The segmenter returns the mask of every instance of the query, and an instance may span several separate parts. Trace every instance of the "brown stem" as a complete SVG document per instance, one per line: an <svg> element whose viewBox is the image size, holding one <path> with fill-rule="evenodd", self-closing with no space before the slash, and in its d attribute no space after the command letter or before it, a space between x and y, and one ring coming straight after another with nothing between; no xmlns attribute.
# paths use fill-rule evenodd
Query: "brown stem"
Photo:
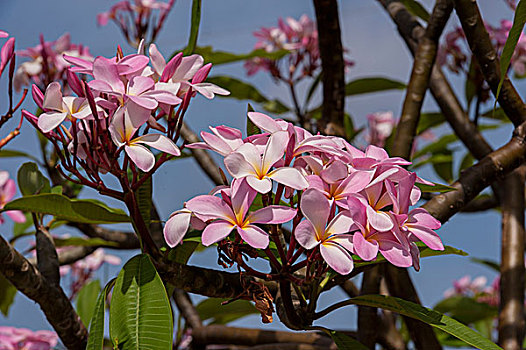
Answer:
<svg viewBox="0 0 526 350"><path fill-rule="evenodd" d="M57 287L60 285L59 260L51 234L43 227L37 225L36 240L37 266L42 275L48 282Z"/></svg>
<svg viewBox="0 0 526 350"><path fill-rule="evenodd" d="M110 242L118 243L118 249L136 249L140 248L139 240L136 235L132 232L121 231L117 230L113 230L90 224L79 223L69 222L68 226L74 227L81 231L85 235L92 238L100 238Z"/></svg>
<svg viewBox="0 0 526 350"><path fill-rule="evenodd" d="M173 293L173 297L178 309L183 317L191 328L195 330L204 326L199 315L188 294L184 291L176 288Z"/></svg>
<svg viewBox="0 0 526 350"><path fill-rule="evenodd" d="M52 284L26 259L11 246L4 238L0 236L0 271L15 287L29 298L38 303L46 316L47 319L57 333L61 340L68 349L85 349L87 342L87 331L79 317L73 308L68 298L60 287Z"/></svg>
<svg viewBox="0 0 526 350"><path fill-rule="evenodd" d="M379 330L377 326L379 321L378 316L378 309L373 307L359 306L358 309L358 340L367 347L371 349L375 348L376 341ZM379 294L381 277L382 272L380 266L375 266L371 269L363 273L362 285L360 295Z"/></svg>
<svg viewBox="0 0 526 350"><path fill-rule="evenodd" d="M468 42L473 53L476 58L484 77L495 96L496 95L501 76L498 56L491 42L490 38L483 21L476 1L468 0L455 0L455 8ZM520 125L526 120L526 105L507 76L503 80L502 88L498 97L498 102L508 117L516 127Z"/></svg>
<svg viewBox="0 0 526 350"><path fill-rule="evenodd" d="M436 58L439 38L450 15L453 8L453 4L452 0L438 0L435 5L424 34L420 39L417 47L410 79L408 84L404 101L400 120L397 127L392 150L393 155L409 159L413 145L414 138L416 133L422 106L429 83L433 66Z"/></svg>
<svg viewBox="0 0 526 350"><path fill-rule="evenodd" d="M319 48L322 68L323 98L321 128L322 132L327 135L332 135L345 136L345 131L343 124L344 119L345 89L343 48L341 40L341 34L338 13L338 4L336 0L313 0L315 9L319 39Z"/></svg>
<svg viewBox="0 0 526 350"><path fill-rule="evenodd" d="M518 169L508 175L502 183L504 189L501 200L502 216L501 274L500 281L500 306L498 330L499 334L499 343L505 350L522 349L524 334L524 290L525 276L524 249L524 177Z"/></svg>

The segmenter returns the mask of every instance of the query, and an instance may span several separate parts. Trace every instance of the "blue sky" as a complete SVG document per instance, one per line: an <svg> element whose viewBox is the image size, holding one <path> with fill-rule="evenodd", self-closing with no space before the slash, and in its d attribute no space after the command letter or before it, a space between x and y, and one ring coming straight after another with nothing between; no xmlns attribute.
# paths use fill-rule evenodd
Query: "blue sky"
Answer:
<svg viewBox="0 0 526 350"><path fill-rule="evenodd" d="M2 0L0 7L0 28L15 36L17 50L36 45L41 32L47 40L54 40L65 32L70 32L73 42L89 46L93 55L113 56L117 44L121 44L127 54L132 52L113 23L98 29L95 20L96 14L109 8L116 1L102 0L78 1L64 0L47 1L35 0ZM356 63L345 79L349 80L367 76L383 76L402 81L408 80L411 69L410 55L391 20L375 0L345 1L339 2L344 46L349 49L349 57ZM212 45L217 49L241 53L250 51L256 41L251 33L263 26L275 25L279 16L299 18L304 12L313 18L314 12L311 2L303 0L277 0L257 1L223 0L203 2L199 45ZM472 257L498 260L500 253L500 215L495 211L481 214L457 215L439 231L444 243L466 251ZM208 192L212 185L190 158L171 162L161 168L156 175L154 185L154 196L162 218L167 219L171 212L181 207L184 201L195 195ZM440 300L444 291L451 286L453 280L468 274L473 276L484 275L491 281L496 275L485 268L470 262L469 257L445 256L422 260L420 272L412 274L424 305L431 306ZM246 102L217 98L211 101L200 97L193 101L185 120L197 131L206 129L208 125L224 124L244 129ZM165 57L185 45L189 32L190 0L178 0L156 42ZM399 114L404 96L402 92L387 92L347 98L346 107L359 127L364 124L368 113L391 110ZM35 329L50 329L38 307L22 295L18 295L7 319L0 315L0 324ZM231 64L212 69L211 75L230 75L249 81L267 96L279 97L288 102L287 91L284 86L276 86L270 78L261 73L250 79L245 76L242 64ZM479 1L485 19L496 26L501 18L512 19L512 12L499 0ZM26 124L20 136L8 146L38 155L37 140L34 130ZM320 325L338 328L354 328L354 324L345 323L355 312L351 307L337 312L321 320ZM215 248L192 257L190 263L219 269ZM495 148L510 137L511 128L504 128L487 134ZM0 169L8 170L15 178L19 160L1 158ZM457 76L449 76L458 96L463 96L463 81ZM255 316L234 324L253 327L260 326L259 317ZM336 290L322 300L321 307L344 295ZM119 268L109 267L99 276L104 279L117 274ZM425 103L424 111L439 110L429 95ZM10 236L11 224L5 224L0 231L5 238ZM13 120L0 133L1 137L16 125ZM6 110L5 97L0 95L0 110ZM264 328L283 328L277 320ZM28 97L24 106L31 110L34 106ZM517 87L522 94L525 87L524 82L518 82ZM0 82L0 89L6 89L5 76ZM454 18L448 24L449 29L458 22ZM84 191L84 196L94 196L94 192ZM428 9L432 0L422 1ZM119 253L124 259L132 255ZM424 176L430 176L430 171L423 171Z"/></svg>

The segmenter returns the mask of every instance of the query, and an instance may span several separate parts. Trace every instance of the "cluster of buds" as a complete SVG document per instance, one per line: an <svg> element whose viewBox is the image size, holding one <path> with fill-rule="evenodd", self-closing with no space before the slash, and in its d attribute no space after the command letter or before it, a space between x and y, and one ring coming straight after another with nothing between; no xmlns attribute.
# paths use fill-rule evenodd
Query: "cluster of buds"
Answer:
<svg viewBox="0 0 526 350"><path fill-rule="evenodd" d="M466 40L465 35L461 27L457 27L446 35L445 43L440 46L437 56L437 63L442 66L446 66L451 71L457 74L464 72L473 83L477 86L481 86L479 93L482 102L485 102L489 97L489 89L481 73L477 62L471 62L471 65L475 65L473 70L468 66L470 57L469 49L466 44ZM489 34L492 43L497 53L501 54L505 44L513 23L508 20L501 20L499 28L486 23L485 26ZM522 78L526 76L526 37L522 32L510 62L510 66L516 77Z"/></svg>
<svg viewBox="0 0 526 350"><path fill-rule="evenodd" d="M65 276L71 273L70 298L73 299L74 297L88 281L92 278L94 273L102 267L105 262L112 265L120 265L121 261L119 257L105 253L104 248L99 248L85 258L75 262L71 265L65 265L60 267L60 275ZM58 249L62 251L69 249L68 247Z"/></svg>
<svg viewBox="0 0 526 350"><path fill-rule="evenodd" d="M472 280L470 276L465 276L460 279L453 282L453 287L444 292L444 297L447 298L459 296L474 298L477 302L486 303L493 306L499 306L499 287L500 279L499 277L495 278L491 285L487 285L487 278L483 276L479 276Z"/></svg>
<svg viewBox="0 0 526 350"><path fill-rule="evenodd" d="M124 0L117 3L111 7L109 11L97 14L97 23L101 26L106 26L111 19L119 28L130 45L137 47L142 39L147 37L148 32L150 35L148 42L154 42L158 34L162 27L167 16L174 4L176 0L170 0L166 2L151 0L135 0L132 4L129 0Z"/></svg>
<svg viewBox="0 0 526 350"><path fill-rule="evenodd" d="M35 332L28 329L2 326L0 329L0 349L5 350L50 350L56 347L58 343L58 335L54 332L43 330L35 331Z"/></svg>
<svg viewBox="0 0 526 350"><path fill-rule="evenodd" d="M23 115L52 142L61 160L61 165L79 180L74 180L59 168L63 175L72 181L98 189L100 193L122 199L118 192L107 188L100 177L100 173L110 173L116 176L129 191L135 191L158 167L172 156L180 156L180 151L175 142L178 138L182 120L192 98L199 93L210 99L216 94L229 94L226 90L209 83L204 82L211 68L211 64L203 65L203 57L196 55L184 57L181 52L167 62L153 43L149 49L149 57L139 53L125 56L119 48L117 56L112 58L98 56L92 60L64 55L64 59L73 65L67 72L68 87L77 95L65 95L59 83L54 81L47 86L44 93L34 84L32 90L34 100L43 112L38 117L25 110ZM80 80L76 73L93 77L89 82ZM162 155L156 157L148 147L161 151ZM128 167L133 175L130 183L127 177ZM119 159L123 154L125 159L121 163ZM84 170L86 174L81 174L79 168ZM152 133L153 128L161 133ZM139 178L141 172L147 173Z"/></svg>
<svg viewBox="0 0 526 350"><path fill-rule="evenodd" d="M16 192L16 185L14 180L9 178L9 173L6 171L0 171L0 210L15 196ZM26 221L25 215L21 211L15 210L10 211L6 211L5 214L9 216L13 221L18 223L22 223ZM0 212L0 224L3 224L5 220Z"/></svg>
<svg viewBox="0 0 526 350"><path fill-rule="evenodd" d="M32 82L41 88L45 88L51 81L62 81L66 80L66 71L70 64L62 57L65 55L87 59L93 59L87 46L72 44L69 33L66 33L54 41L46 42L41 34L40 39L40 45L16 52L19 57L27 57L29 60L20 64L16 71L13 83L16 91L18 92L25 86L29 86Z"/></svg>
<svg viewBox="0 0 526 350"><path fill-rule="evenodd" d="M320 67L321 63L318 42L318 32L315 23L306 15L302 15L298 21L288 16L285 20L280 18L277 27L263 28L258 32L254 32L254 36L259 40L254 47L256 49L262 49L269 53L286 50L290 53L280 59L273 59L260 57L256 57L246 61L244 65L249 76L254 74L261 70L270 72L273 77L279 80L295 83L307 76L312 77ZM353 66L352 62L346 60L346 66Z"/></svg>
<svg viewBox="0 0 526 350"><path fill-rule="evenodd" d="M421 241L434 250L444 250L441 240L435 231L442 225L423 208L409 209L419 201L421 193L415 182L431 184L405 169L411 163L400 158L390 158L384 149L371 145L363 153L341 138L311 134L307 130L282 120L276 120L262 113L250 112L247 116L262 132L243 138L240 130L225 126L211 127L212 133L201 132L204 142L192 144L187 147L210 149L224 156L224 166L233 178L231 184L217 187L208 194L195 197L186 202L184 208L172 214L164 229L165 239L172 247L182 242L189 227L202 231L201 241L206 247L217 242L219 250L232 262L236 262L248 272L263 278L274 278L254 270L245 263L242 256L257 257L257 249L264 250L276 270L293 279L292 272L307 266L306 279L322 276L327 270L327 265L339 274L351 273L354 265L353 260L371 261L376 259L379 252L387 260L397 266L419 268L419 249L415 243ZM292 232L288 246L284 242L280 224L290 225ZM270 239L276 245L277 257L271 249ZM296 263L305 251L307 259Z"/></svg>

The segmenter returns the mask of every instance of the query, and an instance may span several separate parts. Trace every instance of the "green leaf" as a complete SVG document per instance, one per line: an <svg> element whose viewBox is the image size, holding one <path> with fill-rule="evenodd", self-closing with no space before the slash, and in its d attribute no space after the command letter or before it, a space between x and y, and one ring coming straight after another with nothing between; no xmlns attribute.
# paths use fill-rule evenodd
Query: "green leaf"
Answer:
<svg viewBox="0 0 526 350"><path fill-rule="evenodd" d="M140 254L129 260L118 275L112 296L110 308L110 336L115 348L124 349L144 349L155 350L159 349L172 350L173 324L171 306L164 286L148 255Z"/></svg>
<svg viewBox="0 0 526 350"><path fill-rule="evenodd" d="M469 324L488 318L492 318L498 316L498 308L485 303L478 302L472 298L461 296L454 296L440 301L433 309L442 313L446 313L452 317L465 324Z"/></svg>
<svg viewBox="0 0 526 350"><path fill-rule="evenodd" d="M201 242L193 241L184 241L184 243L175 247L169 251L168 256L168 260L176 262L182 264L186 264L191 256L197 248Z"/></svg>
<svg viewBox="0 0 526 350"><path fill-rule="evenodd" d="M100 282L99 280L94 280L83 286L79 292L77 298L77 302L76 306L77 312L82 321L85 325L89 324L95 311L98 296L101 289Z"/></svg>
<svg viewBox="0 0 526 350"><path fill-rule="evenodd" d="M389 296L379 295L366 295L353 298L349 300L352 304L365 306L376 307L392 311L421 321L446 332L474 347L478 349L488 350L501 348L489 340L470 328L452 318L435 311L414 303L401 299Z"/></svg>
<svg viewBox="0 0 526 350"><path fill-rule="evenodd" d="M259 313L253 304L246 300L238 300L222 305L223 302L228 301L228 299L208 298L196 305L196 309L200 317L203 321L210 320L210 324L225 324L246 316Z"/></svg>
<svg viewBox="0 0 526 350"><path fill-rule="evenodd" d="M382 77L372 77L370 78L363 78L352 81L346 84L345 89L346 96L350 96L369 93L385 91L390 90L402 90L406 88L406 84L401 82Z"/></svg>
<svg viewBox="0 0 526 350"><path fill-rule="evenodd" d="M136 194L137 202L141 216L147 227L149 227L151 220L152 196L153 189L152 186L152 175L137 189Z"/></svg>
<svg viewBox="0 0 526 350"><path fill-rule="evenodd" d="M459 170L459 176L462 171L462 170L466 169L474 164L475 160L475 159L471 153L469 152L467 152L463 158L460 165Z"/></svg>
<svg viewBox="0 0 526 350"><path fill-rule="evenodd" d="M110 246L108 247L114 246L118 247L118 243L110 241L105 240L100 238L92 238L72 237L67 238L54 238L54 242L56 247L72 246Z"/></svg>
<svg viewBox="0 0 526 350"><path fill-rule="evenodd" d="M5 149L1 149L0 152L0 158L22 157L27 158L33 160L38 163L39 163L39 159L27 153L15 150Z"/></svg>
<svg viewBox="0 0 526 350"><path fill-rule="evenodd" d="M413 0L401 0L401 1L408 11L415 16L419 17L420 18L426 22L428 22L430 16L426 9L420 4L420 2Z"/></svg>
<svg viewBox="0 0 526 350"><path fill-rule="evenodd" d="M55 186L50 189L50 193L59 194L63 194L63 187L59 185Z"/></svg>
<svg viewBox="0 0 526 350"><path fill-rule="evenodd" d="M256 57L268 58L270 59L277 60L290 53L288 50L282 50L271 52L267 52L263 49L258 49L248 53L240 54L236 54L228 52L222 51L214 51L210 45L205 47L195 47L194 53L201 55L206 63L211 63L215 66L222 64L230 63L247 60ZM174 53L172 57L176 54Z"/></svg>
<svg viewBox="0 0 526 350"><path fill-rule="evenodd" d="M4 275L0 273L0 311L7 319L9 310L14 300L17 290L4 276Z"/></svg>
<svg viewBox="0 0 526 350"><path fill-rule="evenodd" d="M248 116L249 111L250 112L254 112L254 108L249 103L247 107L246 129L247 136L251 136L256 134L260 134L262 132L261 131L252 121Z"/></svg>
<svg viewBox="0 0 526 350"><path fill-rule="evenodd" d="M526 22L526 0L520 0L517 5L515 12L512 26L510 30L504 47L500 59L500 72L501 76L496 94L495 107L505 78L511 61L511 59L523 30L524 26Z"/></svg>
<svg viewBox="0 0 526 350"><path fill-rule="evenodd" d="M216 76L207 78L207 82L213 83L230 91L230 95L221 97L232 98L240 100L250 100L257 103L260 103L265 110L277 114L281 114L289 111L290 109L278 100L270 100L262 94L253 86L240 80L226 76Z"/></svg>
<svg viewBox="0 0 526 350"><path fill-rule="evenodd" d="M445 118L443 114L439 112L433 112L429 113L421 113L417 129L417 135L419 135L431 128L436 127L444 123L445 122Z"/></svg>
<svg viewBox="0 0 526 350"><path fill-rule="evenodd" d="M355 129L353 121L351 115L345 113L344 118L344 124L345 134L347 141L351 142L363 129L364 128L356 129Z"/></svg>
<svg viewBox="0 0 526 350"><path fill-rule="evenodd" d="M458 137L453 134L448 134L450 135L445 135L440 138L436 141L429 144L414 153L413 158L414 159L418 158L429 153L435 154L447 150L449 145L454 142L458 141Z"/></svg>
<svg viewBox="0 0 526 350"><path fill-rule="evenodd" d="M37 194L42 193L49 193L51 188L49 181L39 170L37 164L30 162L25 163L19 168L17 178L19 188L21 192L24 196Z"/></svg>
<svg viewBox="0 0 526 350"><path fill-rule="evenodd" d="M33 222L32 217L30 213L24 213L26 219L25 222L21 223L17 223L15 222L13 226L13 236L16 237L22 235L31 227L33 227Z"/></svg>
<svg viewBox="0 0 526 350"><path fill-rule="evenodd" d="M367 350L368 348L357 340L346 335L343 332L339 332L331 330L329 334L335 343L338 349L341 350Z"/></svg>
<svg viewBox="0 0 526 350"><path fill-rule="evenodd" d="M471 258L470 260L473 262L478 263L490 268L495 271L500 273L500 265L496 262L490 260L477 258Z"/></svg>
<svg viewBox="0 0 526 350"><path fill-rule="evenodd" d="M420 192L433 193L443 193L458 190L454 187L449 186L441 184L435 183L434 182L434 186L429 185L420 183L415 183L415 185L422 191Z"/></svg>
<svg viewBox="0 0 526 350"><path fill-rule="evenodd" d="M190 34L187 46L183 51L183 55L186 56L191 55L194 51L196 47L199 29L201 16L201 0L192 0L192 8L191 25Z"/></svg>
<svg viewBox="0 0 526 350"><path fill-rule="evenodd" d="M433 155L435 159L432 163L433 168L435 172L441 179L447 183L452 183L454 178L453 175L453 155L452 151L448 150L443 150L445 151L438 152ZM435 157L437 156L441 156L439 159Z"/></svg>
<svg viewBox="0 0 526 350"><path fill-rule="evenodd" d="M90 323L88 341L86 350L99 350L103 349L104 341L104 325L105 309L106 299L109 292L114 285L116 279L114 278L106 285L104 289L99 295L96 302L94 311Z"/></svg>
<svg viewBox="0 0 526 350"><path fill-rule="evenodd" d="M111 209L90 200L84 200L70 199L62 195L48 193L44 194L27 196L16 199L6 204L2 211L13 210L22 210L22 211L53 215L59 219L82 223L93 223L93 224L130 222L129 217L119 210Z"/></svg>

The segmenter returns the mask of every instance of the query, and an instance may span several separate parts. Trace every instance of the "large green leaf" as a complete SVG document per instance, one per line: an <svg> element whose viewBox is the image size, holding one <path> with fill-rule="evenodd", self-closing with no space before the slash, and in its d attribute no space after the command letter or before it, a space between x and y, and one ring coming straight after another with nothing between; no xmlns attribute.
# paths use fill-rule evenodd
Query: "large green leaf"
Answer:
<svg viewBox="0 0 526 350"><path fill-rule="evenodd" d="M495 271L500 273L500 266L497 262L490 260L478 258L471 258L470 260L473 262L481 264L486 266Z"/></svg>
<svg viewBox="0 0 526 350"><path fill-rule="evenodd" d="M39 162L39 160L35 157L27 153L16 150L6 149L1 149L0 152L0 158L1 158L22 157L30 159L36 161L34 162Z"/></svg>
<svg viewBox="0 0 526 350"><path fill-rule="evenodd" d="M136 192L137 203L139 208L140 213L147 227L150 225L151 219L152 200L153 186L153 181L151 175L138 189Z"/></svg>
<svg viewBox="0 0 526 350"><path fill-rule="evenodd" d="M273 52L268 52L263 49L258 49L248 53L238 54L222 51L214 51L210 45L205 47L195 47L193 52L200 55L204 57L204 62L208 63L212 63L214 66L217 65L242 61L252 58L257 57L267 58L272 59L279 59L288 54L290 52L287 50L281 50Z"/></svg>
<svg viewBox="0 0 526 350"><path fill-rule="evenodd" d="M183 55L187 56L193 53L197 43L198 34L199 30L201 15L201 0L192 0L192 7L191 26L188 44L184 50Z"/></svg>
<svg viewBox="0 0 526 350"><path fill-rule="evenodd" d="M279 100L270 100L262 94L253 86L240 80L226 76L215 76L207 78L207 81L222 87L230 91L230 95L222 96L228 98L234 98L240 100L250 100L261 104L266 111L276 114L282 114L291 110Z"/></svg>
<svg viewBox="0 0 526 350"><path fill-rule="evenodd" d="M164 286L148 255L142 254L131 258L124 266L118 276L113 292L110 307L110 337L116 348L123 349L144 349L155 350L159 349L172 350L173 324L171 306Z"/></svg>
<svg viewBox="0 0 526 350"><path fill-rule="evenodd" d="M95 309L99 293L101 291L100 280L94 280L83 286L79 292L77 298L77 302L76 306L77 312L82 321L85 325L89 324L95 311Z"/></svg>
<svg viewBox="0 0 526 350"><path fill-rule="evenodd" d="M520 0L517 5L515 12L512 26L510 30L504 47L500 59L500 72L501 76L498 87L496 95L496 100L498 99L502 85L507 74L507 71L519 39L522 33L524 26L526 22L526 0Z"/></svg>
<svg viewBox="0 0 526 350"><path fill-rule="evenodd" d="M345 88L345 92L347 96L357 95L390 90L402 90L406 88L406 84L402 82L396 81L388 78L380 77L371 77L367 78L363 78L354 80L346 84Z"/></svg>
<svg viewBox="0 0 526 350"><path fill-rule="evenodd" d="M186 264L201 242L196 241L184 241L184 243L177 246L169 250L168 256L168 260L176 262L182 264Z"/></svg>
<svg viewBox="0 0 526 350"><path fill-rule="evenodd" d="M28 195L32 195L42 193L49 193L51 188L49 180L39 171L37 164L30 162L25 163L19 168L17 176L18 185L22 194L25 196Z"/></svg>
<svg viewBox="0 0 526 350"><path fill-rule="evenodd" d="M110 209L95 202L90 200L84 200L70 199L62 195L48 193L44 194L27 196L17 199L6 204L2 211L13 210L20 210L30 212L53 215L58 218L69 221L83 223L113 223L130 222L129 217L122 211L115 209Z"/></svg>
<svg viewBox="0 0 526 350"><path fill-rule="evenodd" d="M484 319L496 317L498 314L498 308L485 303L478 302L472 298L461 296L454 296L440 301L433 309L442 313L446 313L459 321L466 324L470 324Z"/></svg>
<svg viewBox="0 0 526 350"><path fill-rule="evenodd" d="M86 349L89 350L99 350L103 349L104 341L104 323L105 309L106 299L109 292L115 283L116 279L112 279L105 287L103 291L99 295L96 302L94 312L93 312L90 324L89 331L88 341Z"/></svg>
<svg viewBox="0 0 526 350"><path fill-rule="evenodd" d="M364 345L355 339L350 337L345 334L341 332L330 330L329 334L335 343L338 349L339 350L367 350L368 348Z"/></svg>
<svg viewBox="0 0 526 350"><path fill-rule="evenodd" d="M223 305L221 304L229 299L207 298L201 302L195 307L200 317L203 321L210 320L210 324L225 324L246 316L259 313L253 304L246 300L237 300Z"/></svg>
<svg viewBox="0 0 526 350"><path fill-rule="evenodd" d="M431 128L436 127L444 123L445 122L445 118L443 114L439 112L429 112L427 113L421 113L417 129L417 135L419 135L424 132Z"/></svg>
<svg viewBox="0 0 526 350"><path fill-rule="evenodd" d="M500 347L470 328L452 318L438 312L408 301L394 297L381 295L365 295L351 298L348 303L358 305L376 307L392 311L421 321L441 330L446 332L472 346L478 349L486 350L501 349Z"/></svg>
<svg viewBox="0 0 526 350"><path fill-rule="evenodd" d="M420 192L435 193L443 193L452 191L456 191L457 189L453 187L441 184L435 183L434 182L434 186L429 185L420 183L416 183L415 185L422 191Z"/></svg>
<svg viewBox="0 0 526 350"><path fill-rule="evenodd" d="M4 276L4 275L0 273L0 311L6 318L10 308L14 300L17 290Z"/></svg>

